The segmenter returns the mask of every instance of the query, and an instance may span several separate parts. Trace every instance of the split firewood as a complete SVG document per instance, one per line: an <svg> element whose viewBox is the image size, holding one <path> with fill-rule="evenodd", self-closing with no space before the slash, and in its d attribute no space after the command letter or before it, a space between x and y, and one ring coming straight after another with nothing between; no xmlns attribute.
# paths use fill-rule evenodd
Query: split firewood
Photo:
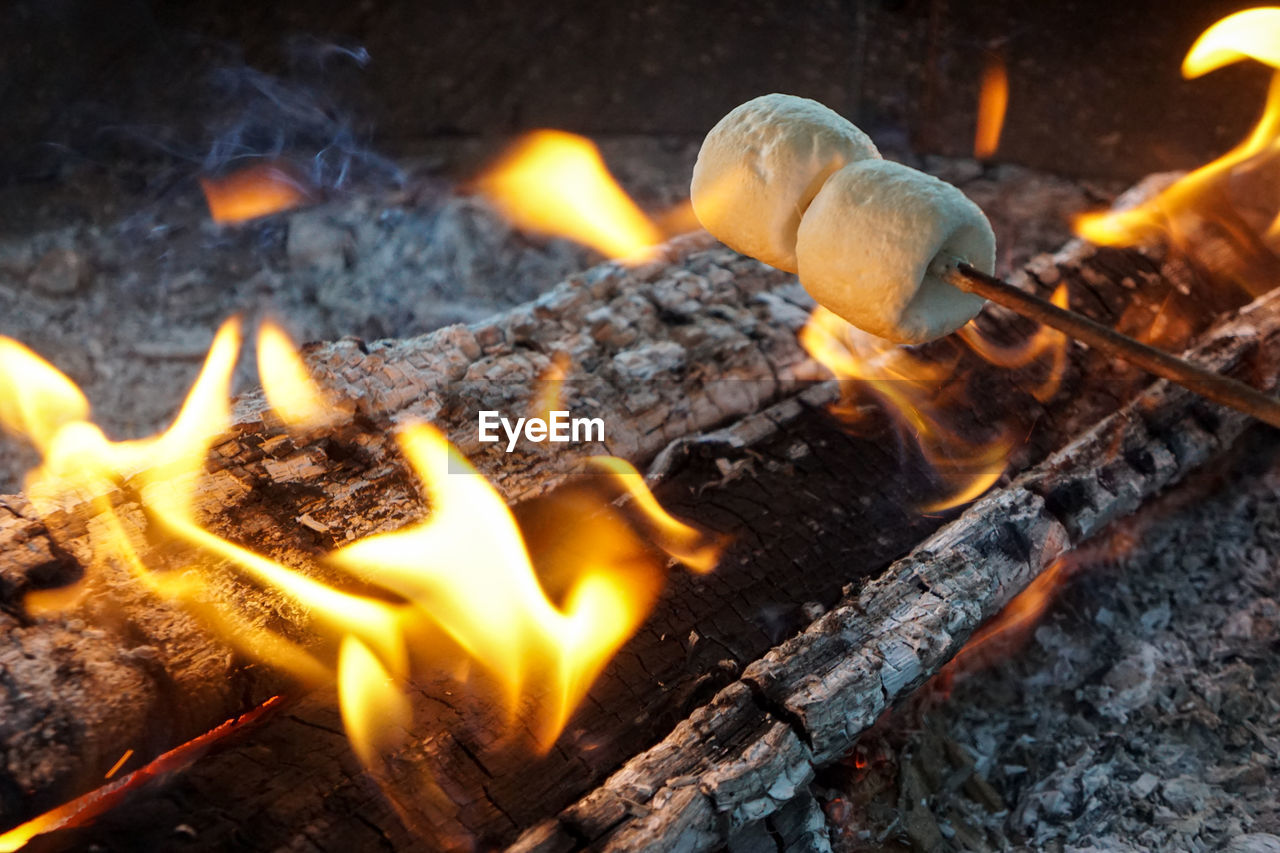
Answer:
<svg viewBox="0 0 1280 853"><path fill-rule="evenodd" d="M395 805L389 805L342 746L333 709L318 699L265 726L253 743L272 745L270 760L252 743L208 760L134 810L122 809L85 832L159 833L180 822L194 829L206 850L247 835L258 848L304 843L299 826L342 844L367 845L381 836L405 843L445 846L509 841L528 828L522 843L554 850L608 840L669 848L679 827L711 844L727 827L766 815L809 773L813 760L782 694L776 703L752 682L735 682L739 673L804 624L807 616L838 603L843 585L872 577L939 527L945 518L919 515L929 477L920 466L906 472L883 433L857 439L824 412L836 389L824 383L709 435L679 437L655 461L656 494L675 514L737 537L716 574L703 578L675 577L649 624L609 666L556 749L543 758L492 753L493 731L473 728L447 707L425 714L413 741L390 760L397 772L383 781ZM1170 304L1183 304L1193 325L1209 321L1213 312L1187 290L1187 269L1134 252L1096 251L1077 244L1052 261L1035 265L1025 284L1044 293L1066 280L1074 303L1103 322L1143 321ZM1064 392L1043 406L1022 386L1037 380L989 370L982 390L990 408L976 413L979 427L1008 411L1025 415L1029 436L1010 461L1015 473L1039 461L1126 400L1140 378L1082 348L1069 350ZM984 499L985 512L1013 512L1016 519L1043 520L1039 506L1022 487ZM992 599L953 602L976 621L1034 571L1024 560ZM210 805L207 822L188 815L188 784ZM981 319L995 332L1024 329L1017 318L996 314ZM612 781L570 806L639 752ZM340 755L313 748L319 731ZM270 794L283 786L298 794L282 802ZM920 588L895 585L897 601ZM266 807L274 817L267 825L253 818ZM919 639L907 622L902 643ZM425 778L438 785L425 795L419 783ZM541 822L567 805L558 820Z"/></svg>

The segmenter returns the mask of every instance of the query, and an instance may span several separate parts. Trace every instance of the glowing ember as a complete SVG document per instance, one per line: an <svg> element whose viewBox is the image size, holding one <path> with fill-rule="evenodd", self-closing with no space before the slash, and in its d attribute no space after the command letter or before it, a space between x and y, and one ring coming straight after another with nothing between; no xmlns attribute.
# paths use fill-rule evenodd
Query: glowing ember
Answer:
<svg viewBox="0 0 1280 853"><path fill-rule="evenodd" d="M213 221L224 224L240 223L294 208L309 202L311 198L305 184L291 174L287 168L275 164L259 163L219 177L201 176L200 181Z"/></svg>
<svg viewBox="0 0 1280 853"><path fill-rule="evenodd" d="M117 773L132 756L134 753L134 749L127 749L117 761L104 775L104 779L108 780Z"/></svg>
<svg viewBox="0 0 1280 853"><path fill-rule="evenodd" d="M1039 620L1053 600L1056 592L1066 577L1066 561L1060 558L1052 563L994 617L975 633L952 661L951 665L968 669L972 662L987 657L993 647L998 647L1025 635Z"/></svg>
<svg viewBox="0 0 1280 853"><path fill-rule="evenodd" d="M668 555L704 572L715 566L719 547L663 511L636 471L620 459L594 461L612 477L616 492L584 509L565 500L555 540L573 540L575 557L551 561L560 594L553 600L544 586L515 519L499 494L435 428L421 423L400 428L398 442L432 509L426 521L357 541L327 556L325 562L373 590L355 593L224 539L202 525L196 497L210 446L231 427L230 384L241 343L238 322L230 321L218 332L197 381L170 429L154 438L114 443L88 420L88 404L73 383L29 350L0 337L0 424L28 439L43 453L42 464L27 477L26 493L36 511L44 515L86 504L96 517L90 536L97 563L86 575L121 567L153 593L181 604L236 647L311 684L337 684L342 715L357 754L370 766L410 724L407 681L420 672L457 672L465 662L496 680L513 717L518 706L540 749L549 748L599 671L646 616L660 588ZM268 399L286 426L310 428L329 421L334 403L313 381L282 331L267 324L259 335L259 367ZM306 615L307 638L288 637L264 627L248 603L209 580L216 566L227 566ZM181 546L184 572L158 572L146 559L159 537ZM56 607L74 599L30 599L26 604ZM610 502L620 491L632 500L620 509Z"/></svg>
<svg viewBox="0 0 1280 853"><path fill-rule="evenodd" d="M988 58L983 70L980 93L974 144L974 157L981 159L988 158L994 155L998 149L1008 102L1008 78L1005 64L1002 57L993 53Z"/></svg>
<svg viewBox="0 0 1280 853"><path fill-rule="evenodd" d="M557 236L564 236L596 249L609 257L626 261L643 261L665 235L634 203L610 175L595 145L585 138L560 131L544 130L528 134L475 183L477 190L491 199L505 217L521 228Z"/></svg>
<svg viewBox="0 0 1280 853"><path fill-rule="evenodd" d="M54 831L83 825L112 809L128 794L149 780L174 772L190 765L222 739L259 720L283 702L277 695L253 710L159 756L147 764L111 783L0 834L0 853L12 853L21 849L36 836ZM130 750L121 759L121 764L134 752Z"/></svg>
<svg viewBox="0 0 1280 853"><path fill-rule="evenodd" d="M1228 242L1238 256L1230 269L1221 269L1221 257L1213 264L1219 277L1230 276L1254 296L1273 288L1279 268L1272 245L1280 235L1280 206L1261 212L1262 220L1254 222L1258 212L1235 207L1231 198L1233 180L1247 175L1249 184L1262 184L1264 170L1274 170L1280 146L1280 71L1273 74L1262 116L1248 137L1229 153L1187 175L1147 202L1129 210L1083 215L1074 223L1078 235L1101 245L1134 245L1162 237L1193 256L1203 233L1211 233ZM1280 9L1257 8L1239 12L1218 21L1201 35L1184 58L1182 73L1188 80L1248 57L1280 70Z"/></svg>

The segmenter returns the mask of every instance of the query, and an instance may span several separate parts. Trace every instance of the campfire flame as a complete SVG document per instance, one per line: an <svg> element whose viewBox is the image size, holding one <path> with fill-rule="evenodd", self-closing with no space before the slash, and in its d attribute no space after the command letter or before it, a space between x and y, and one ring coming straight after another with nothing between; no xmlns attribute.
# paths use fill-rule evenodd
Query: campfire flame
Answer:
<svg viewBox="0 0 1280 853"><path fill-rule="evenodd" d="M1009 369L1022 369L1047 359L1049 366L1047 374L1041 382L1030 389L1032 396L1041 403L1045 403L1055 395L1060 387L1066 367L1069 341L1065 334L1047 326L1043 326L1021 343L1012 345L1000 345L983 336L974 323L970 322L956 332L960 339L985 361L999 367ZM1068 308L1068 290L1065 283L1059 285L1050 297L1051 303L1064 310Z"/></svg>
<svg viewBox="0 0 1280 853"><path fill-rule="evenodd" d="M16 853L37 836L63 829L84 825L115 807L125 796L147 781L172 773L190 765L224 738L253 724L280 706L284 699L276 696L243 715L228 721L200 736L160 755L147 764L106 785L0 834L0 853ZM107 777L112 776L134 751L130 749Z"/></svg>
<svg viewBox="0 0 1280 853"><path fill-rule="evenodd" d="M1068 562L1060 557L1053 562L995 616L978 630L961 649L947 666L955 671L972 671L988 658L1000 658L1004 656L1003 647L1025 635L1036 625L1054 600L1058 590L1066 579Z"/></svg>
<svg viewBox="0 0 1280 853"><path fill-rule="evenodd" d="M286 167L271 163L258 163L222 176L204 176L199 179L213 220L221 224L241 223L298 207L310 201L311 197L306 185Z"/></svg>
<svg viewBox="0 0 1280 853"><path fill-rule="evenodd" d="M1273 180L1280 146L1280 8L1268 7L1245 10L1225 17L1208 28L1190 48L1181 68L1184 79L1195 78L1248 57L1275 68L1261 117L1246 139L1221 157L1189 173L1150 200L1132 209L1081 215L1074 224L1077 234L1099 245L1129 246L1164 238L1195 261L1197 245L1211 235L1226 242L1236 256L1228 269L1222 269L1221 253L1216 253L1213 265L1219 277L1231 277L1253 297L1273 288L1280 272L1280 262L1275 253L1276 240L1280 239L1280 206L1255 211L1234 203L1232 182Z"/></svg>
<svg viewBox="0 0 1280 853"><path fill-rule="evenodd" d="M543 130L528 134L476 181L475 189L489 198L503 215L518 227L549 235L567 237L623 262L639 262L649 258L652 248L662 242L664 234L613 179L595 145L586 138L561 131Z"/></svg>
<svg viewBox="0 0 1280 853"><path fill-rule="evenodd" d="M973 150L975 158L984 159L992 157L998 149L1008 102L1008 79L1006 66L1001 55L992 53L987 57L981 79L977 120Z"/></svg>
<svg viewBox="0 0 1280 853"><path fill-rule="evenodd" d="M684 231L694 224L687 201L660 217L661 227L645 215L610 176L597 149L589 140L559 131L539 131L527 136L476 182L477 189L495 201L500 211L518 226L577 240L623 261L643 259L665 235ZM954 364L933 362L854 328L820 306L799 336L807 352L839 378L853 380L875 396L916 436L922 452L950 489L949 495L922 508L925 512L938 512L973 501L993 485L1003 473L1016 438L1007 433L985 442L969 442L946 425L945 411L952 404ZM1001 367L1022 368L1047 360L1049 367L1045 377L1030 393L1043 403L1056 393L1066 366L1067 342L1064 335L1045 327L1017 346L1002 346L988 340L970 323L960 337L984 359ZM1007 99L1007 75L998 56L988 67L984 79L978 143L996 150ZM541 417L559 403L568 357L558 355L541 379L531 410ZM1066 286L1054 293L1053 302L1066 308ZM856 407L844 406L839 410L849 421L858 419Z"/></svg>
<svg viewBox="0 0 1280 853"><path fill-rule="evenodd" d="M1008 430L989 440L978 443L962 437L948 423L948 411L967 406L964 380L956 375L958 358L934 361L908 349L860 330L819 305L800 334L800 343L811 356L841 380L877 399L900 426L914 437L924 457L946 485L949 494L920 508L926 513L941 512L972 501L987 491L1003 474L1016 439ZM960 330L959 337L986 361L1004 368L1022 368L1048 362L1047 376L1029 391L1043 403L1057 392L1066 364L1067 340L1060 332L1044 327L1018 345L1003 346L986 339L972 322ZM857 422L863 414L847 396L832 409L847 422ZM1053 294L1053 303L1066 308L1067 292L1064 284Z"/></svg>
<svg viewBox="0 0 1280 853"><path fill-rule="evenodd" d="M297 349L287 333L275 322L267 321L260 325L257 342L257 362L264 395L272 410L290 427L300 431L317 430L334 425L342 414L339 403L312 382L304 364L296 355Z"/></svg>
<svg viewBox="0 0 1280 853"><path fill-rule="evenodd" d="M530 554L515 518L497 491L436 428L423 423L401 427L397 441L432 510L424 521L357 541L327 555L323 562L351 582L327 581L226 540L202 524L199 488L208 451L231 426L230 382L241 346L240 323L231 319L219 331L192 390L170 429L147 440L111 441L89 419L89 404L74 383L23 345L0 337L0 424L35 444L44 459L26 478L26 496L42 517L86 504L94 516L90 536L95 562L80 585L91 585L103 573L124 571L153 593L186 608L238 649L312 684L337 684L342 717L357 755L372 768L410 725L407 680L420 673L453 673L467 667L486 673L499 685L514 724L517 709L539 749L549 749L600 670L643 621L660 591L667 559L682 561L695 571L709 571L717 562L719 543L666 514L630 464L610 457L591 461L612 485L612 494L584 505L564 498L552 540L573 540L572 557ZM301 359L279 327L267 324L260 330L257 355L267 398L285 424L297 429L332 423L333 401L309 376ZM212 579L227 566L306 619L307 636L285 635L264 627L262 615ZM157 538L180 546L181 571L167 570L150 556ZM534 563L556 575L558 596L550 595ZM65 597L43 600L46 607L67 605Z"/></svg>

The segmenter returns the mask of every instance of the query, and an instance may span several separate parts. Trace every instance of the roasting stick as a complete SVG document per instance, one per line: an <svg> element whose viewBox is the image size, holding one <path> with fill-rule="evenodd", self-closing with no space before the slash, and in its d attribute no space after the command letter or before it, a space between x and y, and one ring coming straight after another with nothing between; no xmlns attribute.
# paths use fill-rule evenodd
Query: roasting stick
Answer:
<svg viewBox="0 0 1280 853"><path fill-rule="evenodd" d="M1150 373L1178 384L1216 403L1230 407L1276 427L1280 427L1280 401L1244 383L1147 345L1075 312L1066 310L995 277L986 274L965 263L953 261L941 275L947 282L957 288L996 303L1022 316L1053 328L1106 354L1123 359Z"/></svg>

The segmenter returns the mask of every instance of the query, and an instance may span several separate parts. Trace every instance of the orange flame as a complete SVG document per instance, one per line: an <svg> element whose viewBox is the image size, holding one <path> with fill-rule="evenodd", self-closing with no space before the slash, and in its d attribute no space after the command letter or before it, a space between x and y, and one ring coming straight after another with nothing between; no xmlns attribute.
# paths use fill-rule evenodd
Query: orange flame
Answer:
<svg viewBox="0 0 1280 853"><path fill-rule="evenodd" d="M145 782L189 766L222 739L256 722L282 703L283 699L277 695L251 711L224 723L212 730L161 755L142 767L112 782L0 834L0 853L15 853L37 836L62 829L83 825L114 808L127 795ZM121 764L134 752L130 749L121 760Z"/></svg>
<svg viewBox="0 0 1280 853"><path fill-rule="evenodd" d="M665 236L612 178L595 144L583 137L561 131L539 130L524 137L475 183L477 190L488 197L508 219L521 228L551 235L564 236L589 246L612 258L633 262L644 261Z"/></svg>
<svg viewBox="0 0 1280 853"><path fill-rule="evenodd" d="M954 363L931 362L910 351L858 329L819 305L800 334L800 342L807 352L839 379L853 381L883 403L887 411L914 435L923 454L952 490L951 495L921 508L925 512L938 512L966 503L984 493L1002 475L1013 440L1006 435L984 444L975 444L960 438L944 424L938 400L945 382L953 373ZM857 417L856 409L839 403L836 412L851 420Z"/></svg>
<svg viewBox="0 0 1280 853"><path fill-rule="evenodd" d="M946 424L948 408L963 402L954 398L963 393L964 383L955 380L956 361L930 361L905 348L861 331L819 305L798 337L805 350L839 379L852 382L875 397L914 437L923 455L949 488L950 494L921 508L926 513L940 512L970 502L985 493L1003 474L1015 439L1008 431L987 442L976 443L961 437ZM1038 401L1045 402L1057 392L1066 366L1067 338L1059 332L1045 327L1020 344L1005 347L986 339L972 322L959 331L960 338L989 363L1008 368L1023 368L1048 359L1049 369L1045 378L1029 390ZM858 410L843 401L834 410L849 421L858 418ZM1067 306L1067 290L1064 284L1056 290L1051 300L1060 307Z"/></svg>
<svg viewBox="0 0 1280 853"><path fill-rule="evenodd" d="M989 54L982 75L974 143L974 156L979 159L985 159L994 155L998 149L1008 102L1008 76L1003 58L997 54Z"/></svg>
<svg viewBox="0 0 1280 853"><path fill-rule="evenodd" d="M1068 564L1060 557L1052 563L1021 592L1011 600L998 614L975 633L951 662L955 667L968 668L970 664L987 656L993 646L1004 644L1016 637L1023 635L1038 622L1053 600L1057 590L1066 578L1064 567Z"/></svg>
<svg viewBox="0 0 1280 853"><path fill-rule="evenodd" d="M213 220L222 224L232 224L248 221L297 207L310 201L310 194L303 183L291 174L287 168L276 164L259 163L219 177L203 176L199 179Z"/></svg>
<svg viewBox="0 0 1280 853"><path fill-rule="evenodd" d="M999 345L984 337L972 320L958 331L958 336L978 355L986 361L996 366L1008 369L1024 368L1044 359L1048 354L1049 370L1044 379L1029 391L1038 402L1045 403L1059 391L1066 367L1069 341L1065 334L1047 326L1043 326L1023 342L1008 346ZM1067 286L1064 282L1058 286L1049 300L1059 308L1068 309L1069 293Z"/></svg>
<svg viewBox="0 0 1280 853"><path fill-rule="evenodd" d="M375 590L359 594L230 542L201 525L198 496L208 450L231 425L230 381L240 348L239 324L233 319L218 332L196 383L170 429L149 439L112 443L88 419L88 404L73 383L29 350L0 337L0 424L32 441L43 454L42 464L27 477L26 493L37 513L47 514L87 504L98 523L89 526L95 564L87 576L118 566L153 593L182 604L239 649L311 683L336 683L342 716L357 754L371 767L410 724L406 684L413 675L459 654L498 681L510 709L534 707L527 722L539 749L549 748L602 667L645 618L660 588L663 562L654 549L704 572L715 566L719 546L664 512L632 467L618 459L598 461L632 500L638 520L627 521L607 498L590 507L591 516L565 501L556 540L573 538L580 556L553 565L563 590L557 601L547 594L515 519L498 493L438 431L425 423L401 428L398 443L432 508L428 519L399 530L367 537L328 555L326 563ZM259 335L259 368L269 400L286 425L311 427L327 421L333 408L279 328L266 324ZM273 596L306 614L310 638L288 638L260 625L244 601L208 580L208 569L227 564ZM149 542L161 534L183 547L184 572L163 572L148 563ZM67 600L28 598L27 605L64 606Z"/></svg>
<svg viewBox="0 0 1280 853"><path fill-rule="evenodd" d="M1231 202L1229 182L1233 176L1251 174L1251 184L1261 181L1256 171L1273 167L1280 149L1280 72L1273 72L1262 116L1247 138L1226 154L1188 174L1148 201L1129 210L1084 214L1073 223L1078 235L1100 245L1128 246L1164 237L1193 256L1197 233L1209 224L1239 253L1232 270L1218 270L1233 277L1254 296L1273 288L1279 268L1271 246L1280 236L1280 207L1263 212L1268 221L1256 225ZM1183 78L1191 79L1248 57L1280 70L1280 8L1268 7L1241 11L1219 20L1200 36L1186 55L1182 67ZM1212 265L1219 268L1224 261L1219 256Z"/></svg>
<svg viewBox="0 0 1280 853"><path fill-rule="evenodd" d="M1010 656L1038 624L1065 582L1079 564L1078 560L1069 556L1056 559L1023 590L1007 603L1001 610L978 629L952 659L941 668L930 682L932 690L921 694L928 700L948 697L957 681L989 667Z"/></svg>

